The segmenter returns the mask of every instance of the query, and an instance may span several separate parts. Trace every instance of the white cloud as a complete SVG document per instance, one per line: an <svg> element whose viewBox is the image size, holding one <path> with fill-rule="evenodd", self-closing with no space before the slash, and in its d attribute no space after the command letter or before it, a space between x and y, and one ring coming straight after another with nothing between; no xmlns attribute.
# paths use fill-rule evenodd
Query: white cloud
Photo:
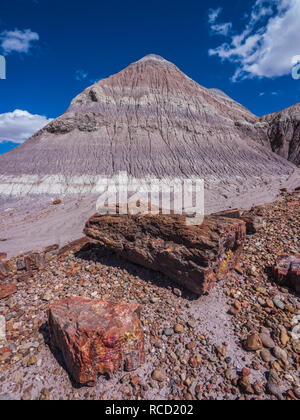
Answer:
<svg viewBox="0 0 300 420"><path fill-rule="evenodd" d="M214 24L222 11L222 8L220 7L216 9L210 9L208 13L208 17L209 21L210 24Z"/></svg>
<svg viewBox="0 0 300 420"><path fill-rule="evenodd" d="M84 70L77 70L75 74L75 76L76 80L81 81L85 80L88 76L88 72Z"/></svg>
<svg viewBox="0 0 300 420"><path fill-rule="evenodd" d="M3 54L7 55L13 52L23 53L27 54L32 46L32 42L39 40L39 36L36 32L32 32L30 29L22 30L16 29L12 31L3 31L0 35L0 43Z"/></svg>
<svg viewBox="0 0 300 420"><path fill-rule="evenodd" d="M223 35L223 36L227 36L230 31L232 27L232 23L225 23L223 24L216 24L211 26L212 31L216 34Z"/></svg>
<svg viewBox="0 0 300 420"><path fill-rule="evenodd" d="M226 36L228 35L232 27L232 23L228 22L229 23L225 23L217 24L216 22L220 15L223 9L220 7L216 9L210 9L208 13L208 21L210 25L212 33L217 35L221 35Z"/></svg>
<svg viewBox="0 0 300 420"><path fill-rule="evenodd" d="M27 111L21 110L16 109L15 111L6 113L0 114L0 143L7 142L22 143L28 138L43 127L52 120L44 116L31 114Z"/></svg>
<svg viewBox="0 0 300 420"><path fill-rule="evenodd" d="M213 56L217 56L223 60L229 60L237 65L236 71L233 77L234 81L245 78L254 77L266 77L271 78L286 75L291 72L293 57L300 54L300 0L257 0L252 7L251 13L248 18L248 22L241 33L232 35L229 41L221 45L214 49L209 49L209 55Z"/></svg>

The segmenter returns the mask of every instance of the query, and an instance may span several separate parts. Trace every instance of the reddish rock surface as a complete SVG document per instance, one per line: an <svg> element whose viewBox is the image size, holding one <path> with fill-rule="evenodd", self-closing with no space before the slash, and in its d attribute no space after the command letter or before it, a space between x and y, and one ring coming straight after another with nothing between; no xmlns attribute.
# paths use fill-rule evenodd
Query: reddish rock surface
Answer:
<svg viewBox="0 0 300 420"><path fill-rule="evenodd" d="M0 284L0 299L4 299L4 298L8 297L17 292L17 287L14 285L1 285L1 282Z"/></svg>
<svg viewBox="0 0 300 420"><path fill-rule="evenodd" d="M0 251L0 262L6 259L7 258L7 254L5 253L1 253Z"/></svg>
<svg viewBox="0 0 300 420"><path fill-rule="evenodd" d="M61 256L69 252L76 252L80 250L83 247L90 242L90 239L85 237L83 237L79 239L71 242L59 249L58 254L60 256Z"/></svg>
<svg viewBox="0 0 300 420"><path fill-rule="evenodd" d="M87 223L84 231L87 236L98 241L101 247L114 252L127 260L162 273L174 281L199 295L207 293L217 280L225 276L237 264L244 244L246 232L245 223L241 220L215 216L206 217L203 224L199 226L187 226L183 216L161 215L157 216L149 215L95 215Z"/></svg>
<svg viewBox="0 0 300 420"><path fill-rule="evenodd" d="M138 312L139 307L137 304L117 303L81 297L72 297L56 301L50 307L48 316L51 341L52 345L61 350L68 370L76 382L92 386L96 384L98 374L106 374L110 375L122 368L128 371L136 370L144 361L144 341L143 332L140 326Z"/></svg>
<svg viewBox="0 0 300 420"><path fill-rule="evenodd" d="M279 284L287 285L293 288L296 292L300 293L300 255L285 256L286 255L281 257L276 266L274 271L274 275L275 281Z"/></svg>

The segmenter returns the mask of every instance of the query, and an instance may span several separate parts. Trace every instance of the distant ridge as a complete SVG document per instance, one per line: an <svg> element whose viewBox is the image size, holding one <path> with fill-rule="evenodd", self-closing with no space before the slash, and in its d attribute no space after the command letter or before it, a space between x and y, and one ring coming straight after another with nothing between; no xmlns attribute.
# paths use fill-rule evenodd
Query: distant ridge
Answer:
<svg viewBox="0 0 300 420"><path fill-rule="evenodd" d="M270 114L262 118L264 121L268 122L269 126L268 131L268 136L272 150L281 156L300 166L300 103L297 104L277 113Z"/></svg>

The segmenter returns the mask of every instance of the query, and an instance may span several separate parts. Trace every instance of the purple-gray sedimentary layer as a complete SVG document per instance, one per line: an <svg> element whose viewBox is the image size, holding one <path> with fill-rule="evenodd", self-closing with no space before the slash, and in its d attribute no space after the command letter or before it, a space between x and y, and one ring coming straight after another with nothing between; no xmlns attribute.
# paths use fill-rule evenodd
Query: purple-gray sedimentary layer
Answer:
<svg viewBox="0 0 300 420"><path fill-rule="evenodd" d="M222 183L241 185L269 182L275 177L290 177L295 171L294 165L272 152L268 136L269 122L259 118L218 90L205 88L194 82L171 63L156 55L149 55L120 72L89 87L74 99L66 113L54 120L19 147L0 157L0 194L59 193L91 192L101 176L111 176L123 171L138 178L150 175L158 177L185 177L197 176L205 179L207 185Z"/></svg>

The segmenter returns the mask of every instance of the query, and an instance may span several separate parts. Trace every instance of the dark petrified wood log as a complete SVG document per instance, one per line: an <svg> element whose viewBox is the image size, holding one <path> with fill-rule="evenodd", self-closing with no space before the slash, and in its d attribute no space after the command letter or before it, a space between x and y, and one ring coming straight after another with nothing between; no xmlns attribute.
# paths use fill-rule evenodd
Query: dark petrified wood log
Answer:
<svg viewBox="0 0 300 420"><path fill-rule="evenodd" d="M207 216L201 226L187 226L183 216L165 215L99 215L95 214L87 223L84 232L89 237L98 241L100 245L109 251L113 251L125 259L145 267L161 272L174 281L190 290L198 295L208 292L216 280L221 278L236 265L242 250L246 233L245 224L242 220L219 216Z"/></svg>

